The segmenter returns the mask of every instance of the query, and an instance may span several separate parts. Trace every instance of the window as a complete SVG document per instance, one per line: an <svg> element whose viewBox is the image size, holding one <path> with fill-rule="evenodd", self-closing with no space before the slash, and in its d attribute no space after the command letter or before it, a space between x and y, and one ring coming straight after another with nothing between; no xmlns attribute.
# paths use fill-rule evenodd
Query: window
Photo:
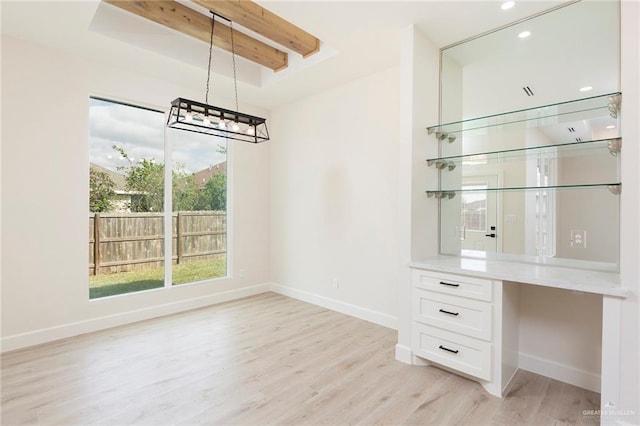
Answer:
<svg viewBox="0 0 640 426"><path fill-rule="evenodd" d="M227 191L226 166L226 145L217 139L187 132L171 132L169 141L165 142L165 116L163 112L92 97L90 101L89 246L89 289L90 299L205 280L225 276L227 268L226 195ZM170 274L165 274L165 262L171 261ZM172 164L170 175L165 172L165 164ZM165 236L165 230L171 228L171 238ZM170 200L172 208L165 212L165 206ZM165 250L168 241L172 241L170 250Z"/></svg>
<svg viewBox="0 0 640 426"><path fill-rule="evenodd" d="M182 131L171 130L171 155L173 160L172 211L172 222L173 232L172 247L173 257L171 282L175 285L218 277L226 275L226 215L227 181L226 143L224 139L216 138L206 135Z"/></svg>

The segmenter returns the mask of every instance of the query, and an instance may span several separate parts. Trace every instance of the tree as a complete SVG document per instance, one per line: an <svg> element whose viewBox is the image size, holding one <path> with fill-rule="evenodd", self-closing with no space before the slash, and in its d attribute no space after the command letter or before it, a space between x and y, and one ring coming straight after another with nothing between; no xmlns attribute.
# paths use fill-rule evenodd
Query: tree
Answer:
<svg viewBox="0 0 640 426"><path fill-rule="evenodd" d="M90 208L90 212L107 212L113 208L112 199L115 194L115 190L116 184L107 173L96 170L92 168L90 170L90 196L89 194Z"/></svg>
<svg viewBox="0 0 640 426"><path fill-rule="evenodd" d="M220 174L214 174L206 183L203 189L201 209L205 210L226 211L227 183L226 185L226 174L218 173Z"/></svg>
<svg viewBox="0 0 640 426"><path fill-rule="evenodd" d="M118 168L125 171L125 175L126 189L132 192L130 207L131 212L159 212L163 211L164 203L164 164L157 164L154 159L140 159L137 163L132 161L122 147L113 144L113 148L120 153L123 158L129 161L129 166Z"/></svg>
<svg viewBox="0 0 640 426"><path fill-rule="evenodd" d="M121 157L129 161L129 166L119 167L125 174L126 189L132 192L130 207L131 212L158 212L163 211L164 203L164 164L157 164L154 159L141 159L137 162L132 161L122 147L113 144L114 149L120 153ZM216 210L226 211L226 174L215 174L207 181L204 188L197 189L194 174L186 172L182 166L178 165L176 170L172 171L172 210L177 211Z"/></svg>
<svg viewBox="0 0 640 426"><path fill-rule="evenodd" d="M180 168L172 173L173 185L173 198L172 202L174 211L191 211L198 210L201 196L199 191L196 188L195 178L193 174L185 172L183 168L179 167Z"/></svg>
<svg viewBox="0 0 640 426"><path fill-rule="evenodd" d="M142 159L141 161L130 167L126 174L125 178L127 190L134 192L130 207L132 212L159 212L163 211L164 203L164 164L157 164L152 160Z"/></svg>

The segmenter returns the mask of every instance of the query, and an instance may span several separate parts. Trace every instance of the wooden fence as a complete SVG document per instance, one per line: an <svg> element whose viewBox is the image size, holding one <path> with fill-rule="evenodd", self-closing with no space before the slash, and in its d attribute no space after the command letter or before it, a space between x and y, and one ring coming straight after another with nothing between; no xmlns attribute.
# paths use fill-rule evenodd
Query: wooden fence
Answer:
<svg viewBox="0 0 640 426"><path fill-rule="evenodd" d="M89 224L89 274L113 273L162 266L164 262L164 213L91 213ZM172 213L172 263L183 263L220 256L226 254L226 212L209 211L194 211Z"/></svg>

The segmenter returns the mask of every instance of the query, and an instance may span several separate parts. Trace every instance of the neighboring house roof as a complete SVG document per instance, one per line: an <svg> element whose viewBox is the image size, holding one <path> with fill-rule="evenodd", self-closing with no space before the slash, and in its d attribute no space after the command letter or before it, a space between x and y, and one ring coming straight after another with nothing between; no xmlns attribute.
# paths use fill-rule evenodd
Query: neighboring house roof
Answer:
<svg viewBox="0 0 640 426"><path fill-rule="evenodd" d="M125 176L116 172L98 165L94 163L90 163L90 169L107 174L115 184L114 191L118 194L128 194L132 192L126 190L126 181Z"/></svg>
<svg viewBox="0 0 640 426"><path fill-rule="evenodd" d="M200 189L205 186L206 182L215 174L222 174L226 175L227 169L227 161L222 162L214 165L212 165L207 168L200 171L194 173L194 177L196 188Z"/></svg>

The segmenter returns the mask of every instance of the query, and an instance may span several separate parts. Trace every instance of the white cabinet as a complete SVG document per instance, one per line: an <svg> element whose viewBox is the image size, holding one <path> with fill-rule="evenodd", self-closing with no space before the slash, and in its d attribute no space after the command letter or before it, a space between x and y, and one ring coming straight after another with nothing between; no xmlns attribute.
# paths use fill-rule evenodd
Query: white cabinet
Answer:
<svg viewBox="0 0 640 426"><path fill-rule="evenodd" d="M420 323L414 323L413 351L416 355L450 368L487 381L491 380L491 343L435 327L431 327Z"/></svg>
<svg viewBox="0 0 640 426"><path fill-rule="evenodd" d="M517 369L517 327L503 327L503 323L513 322L517 308L517 288L507 285L500 281L453 274L445 274L419 269L412 269L412 354L450 370L480 381L489 392L497 396L502 396L502 392Z"/></svg>
<svg viewBox="0 0 640 426"><path fill-rule="evenodd" d="M447 274L441 274L434 272L424 273L426 271L414 270L413 275L413 282L415 287L434 292L448 294L473 299L491 302L492 298L492 291L491 280Z"/></svg>
<svg viewBox="0 0 640 426"><path fill-rule="evenodd" d="M414 292L413 303L413 317L416 322L436 327L456 333L491 342L492 306L491 302L475 300L462 297L443 294L416 288Z"/></svg>

